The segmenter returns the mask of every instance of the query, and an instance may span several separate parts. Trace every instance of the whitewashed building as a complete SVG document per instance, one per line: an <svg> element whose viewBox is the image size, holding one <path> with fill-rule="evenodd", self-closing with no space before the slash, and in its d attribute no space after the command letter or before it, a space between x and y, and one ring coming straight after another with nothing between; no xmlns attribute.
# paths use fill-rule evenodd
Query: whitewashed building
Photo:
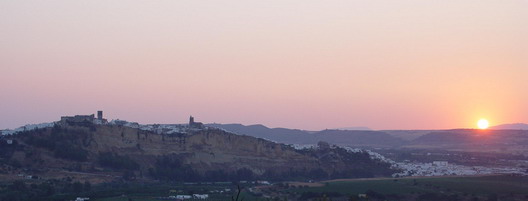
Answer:
<svg viewBox="0 0 528 201"><path fill-rule="evenodd" d="M176 195L176 199L183 200L190 199L194 198L190 195Z"/></svg>
<svg viewBox="0 0 528 201"><path fill-rule="evenodd" d="M448 166L448 162L446 161L433 161L433 163L432 164L436 166L439 166L444 167Z"/></svg>
<svg viewBox="0 0 528 201"><path fill-rule="evenodd" d="M193 198L196 199L205 199L209 198L209 195L207 194L193 194Z"/></svg>

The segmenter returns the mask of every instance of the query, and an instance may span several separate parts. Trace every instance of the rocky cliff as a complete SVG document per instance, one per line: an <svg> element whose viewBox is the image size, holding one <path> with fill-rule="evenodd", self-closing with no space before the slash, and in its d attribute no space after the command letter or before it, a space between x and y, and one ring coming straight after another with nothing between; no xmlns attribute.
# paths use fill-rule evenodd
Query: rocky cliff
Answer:
<svg viewBox="0 0 528 201"><path fill-rule="evenodd" d="M217 180L238 179L286 179L286 177L312 178L359 177L388 176L393 172L386 163L372 159L365 153L352 153L338 147L328 146L307 150L297 150L289 146L249 136L236 135L216 128L206 128L183 134L161 134L130 127L114 125L85 125L81 126L58 126L23 132L11 137L17 143L2 147L2 160L4 173L11 174L22 169L53 178L49 172L66 171L106 174L127 172L135 177L147 179L196 180L207 180L213 177Z"/></svg>

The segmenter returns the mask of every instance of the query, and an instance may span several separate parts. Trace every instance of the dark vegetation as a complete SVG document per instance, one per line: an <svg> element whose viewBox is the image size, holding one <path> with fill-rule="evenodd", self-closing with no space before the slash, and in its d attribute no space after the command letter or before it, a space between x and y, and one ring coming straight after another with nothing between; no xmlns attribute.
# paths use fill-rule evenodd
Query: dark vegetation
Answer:
<svg viewBox="0 0 528 201"><path fill-rule="evenodd" d="M159 180L168 181L187 181L194 182L202 180L200 176L191 166L182 164L180 158L176 155L164 155L166 156L161 156L157 158L154 168L149 168L148 173L154 178Z"/></svg>
<svg viewBox="0 0 528 201"><path fill-rule="evenodd" d="M8 159L11 158L11 157L16 149L17 145L17 143L15 140L14 143L12 145L8 145L6 141L2 140L0 140L0 158Z"/></svg>
<svg viewBox="0 0 528 201"><path fill-rule="evenodd" d="M242 168L235 170L219 169L207 171L203 174L198 173L190 165L182 163L183 158L177 155L166 155L157 157L154 167L148 169L149 175L156 179L163 181L190 182L246 181L264 180L275 181L300 180L318 180L342 178L366 178L378 176L387 176L392 174L396 170L391 170L390 165L381 162L373 161L367 152L350 153L341 148L333 147L333 148L313 150L302 150L303 154L307 154L320 158L321 163L332 163L332 161L340 160L351 165L350 166L354 168L348 168L341 171L336 170L329 172L321 168L313 169L291 169L284 171L267 170L262 175L257 175L247 168Z"/></svg>
<svg viewBox="0 0 528 201"><path fill-rule="evenodd" d="M191 165L183 163L185 156L175 154L169 155L155 156L155 164L141 164L136 161L137 159L125 152L121 153L113 152L90 153L87 148L93 141L94 132L98 127L83 124L83 125L61 127L57 125L51 128L39 129L19 133L16 138L24 143L20 146L5 146L2 150L3 155L0 159L3 164L8 164L16 168L32 165L26 161L22 163L8 157L17 147L26 153L26 158L30 158L37 151L33 148L41 148L50 151L55 157L72 161L76 163L68 167L63 167L69 170L84 171L82 170L95 171L95 165L121 172L124 180L132 180L139 176L143 178L148 177L162 181L180 182L217 181L243 181L266 180L274 181L297 180L318 180L340 178L351 178L385 176L391 175L394 171L390 169L390 165L385 163L370 159L369 155L365 152L351 153L339 147L330 147L326 142L324 148L305 150L293 150L301 154L316 158L321 162L321 167L313 168L269 169L257 175L250 169L251 165L236 169L220 168L199 172ZM82 166L76 162L91 162L94 164ZM35 157L32 162L38 162L39 158ZM327 168L337 165L341 168ZM286 149L293 149L283 144Z"/></svg>
<svg viewBox="0 0 528 201"><path fill-rule="evenodd" d="M181 159L178 155L164 155L157 158L154 168L150 168L148 171L149 175L156 179L163 181L178 182L219 182L230 181L234 182L241 181L268 180L282 180L296 176L300 176L299 172L293 171L281 174L274 174L268 171L263 175L257 175L247 168L242 168L235 170L220 169L207 171L203 175L194 170L190 165L182 164ZM308 174L302 174L303 177Z"/></svg>
<svg viewBox="0 0 528 201"><path fill-rule="evenodd" d="M196 185L186 185L182 183L146 183L114 182L94 185L88 182L71 181L71 177L59 180L35 181L16 181L10 184L0 184L0 201L66 201L75 200L76 197L88 197L92 200L146 200L160 200L156 197L166 197L177 194L169 192L175 190L180 194L209 194L211 190L217 190L232 189L232 191L221 194L211 195L212 200L230 200L232 195L237 194L236 185L232 183L223 183ZM247 197L246 193L242 193L241 198Z"/></svg>
<svg viewBox="0 0 528 201"><path fill-rule="evenodd" d="M107 167L119 170L138 170L140 166L138 166L140 165L128 156L121 156L115 153L109 152L105 152L103 153L99 153L98 160L99 164L104 167Z"/></svg>
<svg viewBox="0 0 528 201"><path fill-rule="evenodd" d="M32 131L22 132L18 134L24 142L30 145L37 147L43 148L53 152L56 157L76 161L86 161L88 156L88 152L82 147L90 144L91 127L88 128L84 127L79 127L74 129L68 128L70 129L63 128L59 126L55 126L50 129L39 129Z"/></svg>
<svg viewBox="0 0 528 201"><path fill-rule="evenodd" d="M374 201L390 200L395 201L469 201L526 200L528 196L528 178L520 176L503 176L474 177L402 179L367 180L340 182L331 182L321 187L293 187L279 183L272 186L275 196L271 199L258 198L258 195L251 194L246 190L253 186L249 184L241 186L239 191L236 183L198 183L186 184L179 182L142 183L138 182L116 182L94 185L87 182L72 181L68 178L58 180L36 181L32 180L18 181L8 184L0 184L0 201L19 201L26 200L30 201L39 200L48 201L71 200L77 197L89 197L93 200L155 200L160 197L178 194L210 194L213 200L244 200L248 201L261 200L344 200L361 201L365 200ZM227 188L231 189L231 192L217 193L210 193L211 190L223 190ZM368 198L360 198L358 194L365 194ZM176 190L176 193L171 193L170 190Z"/></svg>
<svg viewBox="0 0 528 201"><path fill-rule="evenodd" d="M15 181L10 184L0 184L0 201L48 201L71 200L76 195L89 195L92 190L92 184L88 182L80 183L82 182L72 182L72 180L68 178L60 180L49 180L39 183L31 181L27 182L22 180Z"/></svg>

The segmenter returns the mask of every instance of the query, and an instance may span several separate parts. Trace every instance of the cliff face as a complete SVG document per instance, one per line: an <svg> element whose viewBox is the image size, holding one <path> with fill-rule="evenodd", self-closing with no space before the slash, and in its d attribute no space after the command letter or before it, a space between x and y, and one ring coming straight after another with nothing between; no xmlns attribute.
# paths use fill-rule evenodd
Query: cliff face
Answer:
<svg viewBox="0 0 528 201"><path fill-rule="evenodd" d="M59 126L20 133L13 137L17 142L4 157L8 161L16 161L18 168L32 169L42 173L53 171L57 172L65 170L81 172L95 172L107 174L113 172L133 171L145 178L152 178L161 179L168 177L173 180L187 180L200 177L206 180L211 174L218 180L223 180L227 178L271 178L280 179L285 175L304 178L357 177L388 176L392 173L388 164L370 159L367 153L350 153L343 149L329 146L312 150L297 150L288 146L249 136L236 135L217 129L207 129L197 130L187 134L157 134L152 132L124 126L110 125L85 125L83 126ZM5 166L14 167L9 162Z"/></svg>
<svg viewBox="0 0 528 201"><path fill-rule="evenodd" d="M295 150L282 144L275 143L260 139L248 136L241 136L214 129L197 131L192 134L180 134L162 135L127 127L115 126L99 126L92 135L93 141L87 147L93 155L99 152L112 152L124 155L129 155L133 158L137 158L142 167L147 168L152 166L155 162L155 156L170 155L176 155L181 156L184 164L190 164L199 171L221 169L236 170L245 167L252 170L256 173L262 173L266 170L271 169L277 170L295 168L318 168L318 162L315 158L302 154Z"/></svg>

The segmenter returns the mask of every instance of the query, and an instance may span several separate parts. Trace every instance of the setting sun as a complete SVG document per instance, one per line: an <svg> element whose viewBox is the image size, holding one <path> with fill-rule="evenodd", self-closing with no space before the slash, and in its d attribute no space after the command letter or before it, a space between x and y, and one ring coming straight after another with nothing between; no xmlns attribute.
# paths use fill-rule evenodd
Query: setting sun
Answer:
<svg viewBox="0 0 528 201"><path fill-rule="evenodd" d="M479 129L487 129L489 127L489 123L488 120L484 119L480 119L477 124Z"/></svg>

